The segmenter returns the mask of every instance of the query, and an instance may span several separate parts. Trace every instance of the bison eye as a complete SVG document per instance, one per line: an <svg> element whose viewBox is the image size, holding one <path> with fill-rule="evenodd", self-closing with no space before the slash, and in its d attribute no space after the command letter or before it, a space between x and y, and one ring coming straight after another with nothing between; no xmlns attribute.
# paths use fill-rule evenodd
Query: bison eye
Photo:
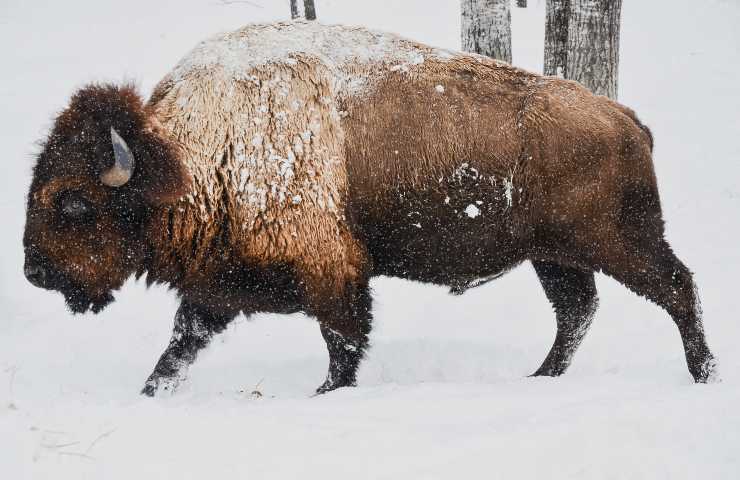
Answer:
<svg viewBox="0 0 740 480"><path fill-rule="evenodd" d="M70 219L81 219L87 217L92 212L92 208L89 202L79 194L74 192L66 192L59 197L59 207L63 216L64 216Z"/></svg>

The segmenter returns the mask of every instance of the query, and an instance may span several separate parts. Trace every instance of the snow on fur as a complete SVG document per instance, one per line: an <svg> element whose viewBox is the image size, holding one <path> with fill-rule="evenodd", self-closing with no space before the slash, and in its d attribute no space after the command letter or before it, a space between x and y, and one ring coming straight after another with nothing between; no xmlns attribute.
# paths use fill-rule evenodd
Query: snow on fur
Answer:
<svg viewBox="0 0 740 480"><path fill-rule="evenodd" d="M386 64L391 71L407 72L415 65L422 64L429 56L439 60L451 59L463 55L447 50L427 47L394 34L357 27L338 25L326 26L319 23L298 20L291 22L249 25L236 31L220 34L200 43L178 63L172 72L172 80L177 82L200 70L206 70L218 67L239 81L255 81L253 69L269 64L295 65L300 61L318 61L338 76L337 90L349 94L359 94L370 86L368 76L359 67L380 62Z"/></svg>

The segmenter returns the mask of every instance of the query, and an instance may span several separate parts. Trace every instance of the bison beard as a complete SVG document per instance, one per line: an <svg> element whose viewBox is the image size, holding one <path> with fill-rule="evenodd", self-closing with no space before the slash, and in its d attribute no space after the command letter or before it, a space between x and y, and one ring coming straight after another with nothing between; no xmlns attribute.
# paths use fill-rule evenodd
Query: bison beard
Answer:
<svg viewBox="0 0 740 480"><path fill-rule="evenodd" d="M101 295L93 296L87 293L84 287L69 279L68 276L54 269L52 264L34 248L26 248L26 265L24 269L27 275L31 266L38 271L43 271L43 281L33 281L34 285L48 290L57 291L63 295L66 304L72 313L81 314L91 311L94 313L98 313L103 310L106 306L113 302L114 298L111 292L107 292Z"/></svg>
<svg viewBox="0 0 740 480"><path fill-rule="evenodd" d="M115 300L111 293L107 293L97 298L92 298L86 294L82 288L69 284L66 286L61 286L58 290L63 294L66 304L74 314L82 314L91 311L94 313L98 313Z"/></svg>
<svg viewBox="0 0 740 480"><path fill-rule="evenodd" d="M33 284L62 292L72 312L99 311L113 300L111 293L133 274L173 287L181 298L171 339L141 393L173 392L200 351L239 314L303 312L316 318L330 357L327 376L318 393L356 384L357 368L368 346L372 318L369 279L383 275L448 286L455 295L495 279L524 262L531 262L556 315L557 333L549 354L534 375L558 376L566 371L593 318L598 304L594 275L601 271L665 309L679 328L690 373L698 383L716 378L716 363L704 336L699 299L691 273L673 253L666 240L652 158L652 135L629 108L590 93L576 83L532 74L487 58L444 52L387 34L358 29L299 22L249 26L202 43L158 84L146 106L132 87L90 85L78 92L57 120L33 173L24 241L30 266L44 252L45 280L31 267L26 274ZM85 223L62 217L55 199L83 197L95 212ZM261 47L278 52L266 62Z"/></svg>

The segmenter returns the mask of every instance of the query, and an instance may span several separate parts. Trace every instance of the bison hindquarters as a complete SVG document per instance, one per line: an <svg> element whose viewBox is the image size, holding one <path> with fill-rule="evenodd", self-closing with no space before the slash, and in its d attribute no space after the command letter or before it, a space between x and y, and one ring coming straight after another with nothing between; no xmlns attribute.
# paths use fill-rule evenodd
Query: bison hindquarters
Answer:
<svg viewBox="0 0 740 480"><path fill-rule="evenodd" d="M572 355L585 334L596 306L596 292L591 271L602 271L635 292L663 308L672 318L680 332L689 371L697 383L704 383L717 379L717 363L706 342L702 321L702 313L696 286L691 272L675 255L664 237L664 228L656 184L621 187L621 201L616 202L618 210L599 212L599 220L583 223L568 238L568 242L558 244L558 252L549 256L554 263L534 262L535 268L548 297L555 309L557 317L557 336L551 352L535 375L559 375L566 369ZM570 259L577 259L582 270L574 269ZM559 225L553 231L566 231L566 227ZM566 269L557 264L571 265Z"/></svg>

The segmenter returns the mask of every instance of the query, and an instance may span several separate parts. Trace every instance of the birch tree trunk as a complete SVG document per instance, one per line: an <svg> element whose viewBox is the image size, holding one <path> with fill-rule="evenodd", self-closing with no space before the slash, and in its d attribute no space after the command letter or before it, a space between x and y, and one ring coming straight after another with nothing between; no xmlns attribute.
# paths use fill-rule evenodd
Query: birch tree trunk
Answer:
<svg viewBox="0 0 740 480"><path fill-rule="evenodd" d="M316 11L315 7L314 0L290 0L291 15L291 19L304 18L308 20L316 20Z"/></svg>
<svg viewBox="0 0 740 480"><path fill-rule="evenodd" d="M305 14L307 20L316 20L316 12L315 7L314 0L304 0Z"/></svg>
<svg viewBox="0 0 740 480"><path fill-rule="evenodd" d="M305 14L302 2L301 1L299 5L299 0L290 0L291 19L295 20L296 19L305 17Z"/></svg>
<svg viewBox="0 0 740 480"><path fill-rule="evenodd" d="M544 52L544 74L568 79L566 70L567 60L568 28L569 7L570 0L547 0L546 7L545 41Z"/></svg>
<svg viewBox="0 0 740 480"><path fill-rule="evenodd" d="M545 74L578 81L595 93L607 96L613 99L617 99L620 19L622 0L547 0L544 67Z"/></svg>
<svg viewBox="0 0 740 480"><path fill-rule="evenodd" d="M566 73L568 78L578 81L595 93L607 96L613 99L617 99L620 21L622 0L570 0L571 9L569 18Z"/></svg>
<svg viewBox="0 0 740 480"><path fill-rule="evenodd" d="M511 49L511 29L510 0L461 0L461 14L462 28L461 37L463 50L484 55L511 63L512 58Z"/></svg>

